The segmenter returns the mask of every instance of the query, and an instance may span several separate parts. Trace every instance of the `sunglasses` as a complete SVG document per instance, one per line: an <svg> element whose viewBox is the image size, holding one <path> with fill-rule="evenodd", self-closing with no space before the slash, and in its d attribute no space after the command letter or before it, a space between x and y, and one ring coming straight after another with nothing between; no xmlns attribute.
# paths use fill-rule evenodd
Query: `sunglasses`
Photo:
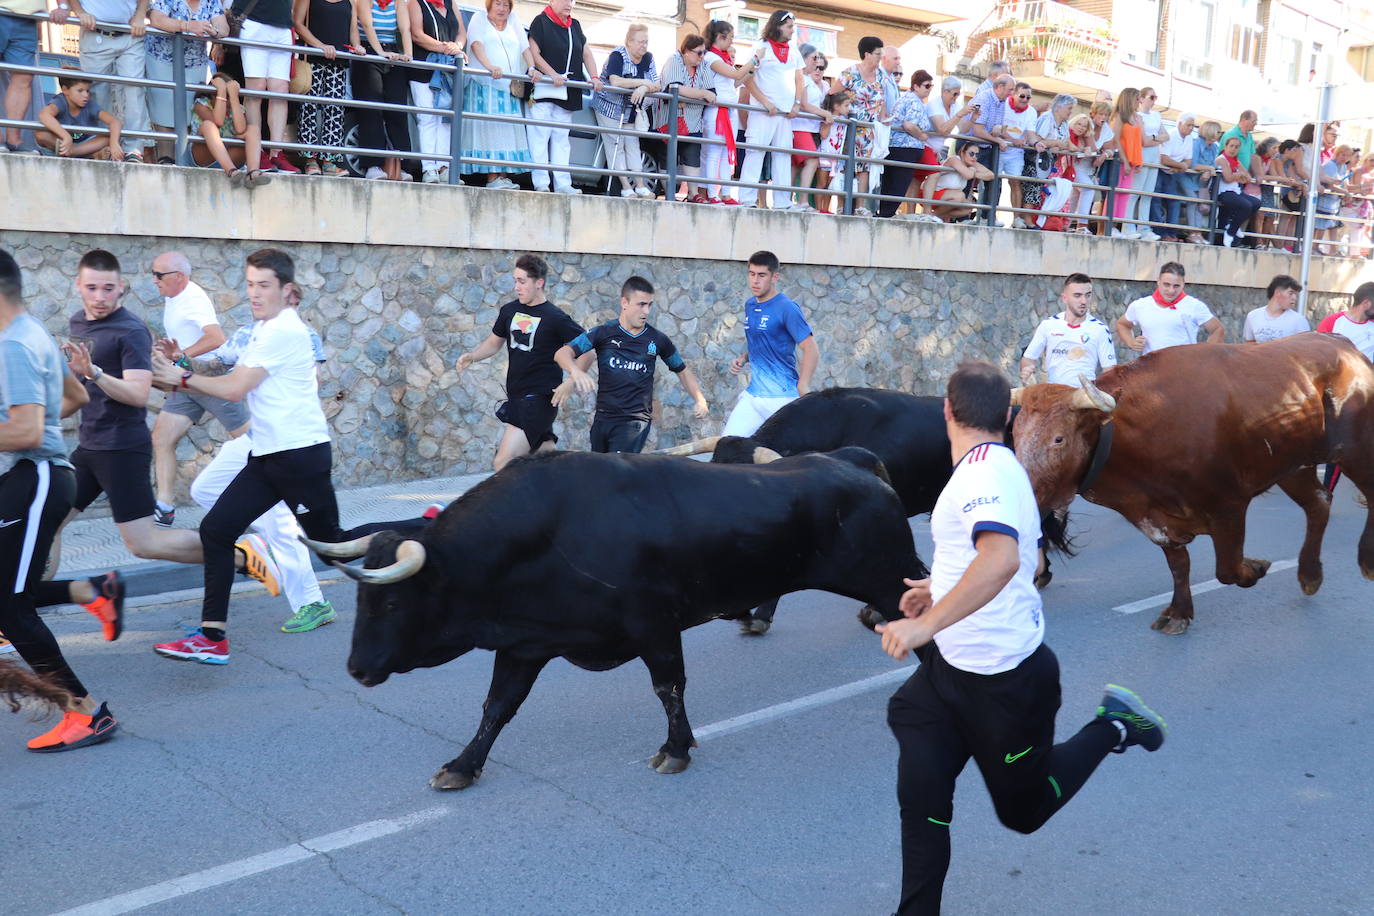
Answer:
<svg viewBox="0 0 1374 916"><path fill-rule="evenodd" d="M1018 100L1027 101L1032 97L1029 95L1017 95Z"/></svg>
<svg viewBox="0 0 1374 916"><path fill-rule="evenodd" d="M933 82L927 82L919 84L919 88L926 88L928 89L933 87Z"/></svg>
<svg viewBox="0 0 1374 916"><path fill-rule="evenodd" d="M165 271L161 272L154 270L149 271L155 279L160 282L166 277L175 274L182 273L178 270Z"/></svg>
<svg viewBox="0 0 1374 916"><path fill-rule="evenodd" d="M795 19L794 13L788 12L784 12L782 16L780 17L779 22L780 23Z"/></svg>

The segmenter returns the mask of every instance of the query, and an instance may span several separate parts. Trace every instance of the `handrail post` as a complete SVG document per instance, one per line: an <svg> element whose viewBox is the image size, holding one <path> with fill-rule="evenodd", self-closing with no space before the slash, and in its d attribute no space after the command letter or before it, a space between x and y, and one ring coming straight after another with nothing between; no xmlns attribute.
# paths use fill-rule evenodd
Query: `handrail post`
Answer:
<svg viewBox="0 0 1374 916"><path fill-rule="evenodd" d="M460 167L462 152L462 123L465 82L464 61L461 56L455 59L456 69L454 73L450 103L452 114L450 125L450 153L451 159L448 170L448 183L453 186L461 183Z"/></svg>
<svg viewBox="0 0 1374 916"><path fill-rule="evenodd" d="M1219 213L1219 194L1220 180L1215 176L1209 183L1209 193L1211 200L1211 204L1209 216L1208 242L1211 243L1215 235Z"/></svg>
<svg viewBox="0 0 1374 916"><path fill-rule="evenodd" d="M173 106L173 126L176 136L174 158L178 165L183 163L189 141L188 111L186 105L186 74L184 66L185 52L185 39L183 33L177 32L172 34L174 67L172 67L175 99Z"/></svg>
<svg viewBox="0 0 1374 916"><path fill-rule="evenodd" d="M991 169L993 176L991 182L985 182L984 185L989 191L987 200L982 202L989 205L984 212L985 224L989 226L996 226L996 208L993 204L994 199L1000 199L1000 159L1001 147L997 142L990 144L992 154L991 161Z"/></svg>
<svg viewBox="0 0 1374 916"><path fill-rule="evenodd" d="M674 84L669 87L667 160L666 164L667 180L664 197L665 201L675 201L678 182L678 147L679 143L678 122L680 108L679 85Z"/></svg>
<svg viewBox="0 0 1374 916"><path fill-rule="evenodd" d="M856 141L857 123L851 119L847 124L843 148L843 153L845 160L845 166L843 186L844 198L843 215L853 215L854 209L854 188L856 172ZM774 176L775 184L779 181L778 177Z"/></svg>

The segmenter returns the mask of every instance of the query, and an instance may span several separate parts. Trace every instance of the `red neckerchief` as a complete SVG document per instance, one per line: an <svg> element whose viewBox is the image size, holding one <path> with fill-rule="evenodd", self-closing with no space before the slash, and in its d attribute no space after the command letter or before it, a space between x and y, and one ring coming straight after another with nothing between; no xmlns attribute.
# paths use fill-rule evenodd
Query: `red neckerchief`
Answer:
<svg viewBox="0 0 1374 916"><path fill-rule="evenodd" d="M551 20L561 27L567 29L571 29L571 25L572 19L564 20L555 12L551 6L546 6L544 12Z"/></svg>
<svg viewBox="0 0 1374 916"><path fill-rule="evenodd" d="M378 8L384 11L390 6L393 0L375 0L376 4Z"/></svg>
<svg viewBox="0 0 1374 916"><path fill-rule="evenodd" d="M768 40L769 45L771 46L778 60L782 63L786 63L787 61L790 49L790 44L786 42L777 42L772 40Z"/></svg>
<svg viewBox="0 0 1374 916"><path fill-rule="evenodd" d="M1008 98L1007 102L1014 112L1020 113L1024 112L1029 106L1029 101L1018 107L1014 98Z"/></svg>
<svg viewBox="0 0 1374 916"><path fill-rule="evenodd" d="M1221 158L1225 159L1230 166L1232 172L1239 172L1241 168L1238 157L1229 155L1223 153Z"/></svg>
<svg viewBox="0 0 1374 916"><path fill-rule="evenodd" d="M446 12L445 5L446 0L425 0L432 7L442 13Z"/></svg>
<svg viewBox="0 0 1374 916"><path fill-rule="evenodd" d="M726 62L732 65L734 64L733 56L729 49L722 49L711 46L708 50L715 53L719 56Z"/></svg>
<svg viewBox="0 0 1374 916"><path fill-rule="evenodd" d="M1156 303L1162 307L1170 309L1176 309L1177 303L1186 295L1186 291L1181 291L1177 297L1172 301L1164 299L1157 288L1152 294L1152 297Z"/></svg>

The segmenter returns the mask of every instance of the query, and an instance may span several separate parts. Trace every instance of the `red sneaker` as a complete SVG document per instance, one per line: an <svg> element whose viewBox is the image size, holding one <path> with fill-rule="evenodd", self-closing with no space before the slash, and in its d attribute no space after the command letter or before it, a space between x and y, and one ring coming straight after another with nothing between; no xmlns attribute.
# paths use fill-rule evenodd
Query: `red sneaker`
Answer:
<svg viewBox="0 0 1374 916"><path fill-rule="evenodd" d="M93 715L86 715L73 711L66 712L61 720L52 730L26 742L29 751L42 753L60 752L104 742L113 736L118 729L118 723L110 713L106 704L102 704Z"/></svg>
<svg viewBox="0 0 1374 916"><path fill-rule="evenodd" d="M279 152L270 160L278 172L293 174L301 174L301 169L297 167L288 160L283 152Z"/></svg>
<svg viewBox="0 0 1374 916"><path fill-rule="evenodd" d="M90 613L101 621L105 641L116 641L122 633L123 623L123 608L125 597L125 585L119 572L114 570L91 582L97 588L97 597L91 602L82 606Z"/></svg>
<svg viewBox="0 0 1374 916"><path fill-rule="evenodd" d="M217 642L210 640L201 631L197 631L184 639L153 646L156 652L166 657L182 660L192 660L202 663L223 665L229 663L228 638Z"/></svg>

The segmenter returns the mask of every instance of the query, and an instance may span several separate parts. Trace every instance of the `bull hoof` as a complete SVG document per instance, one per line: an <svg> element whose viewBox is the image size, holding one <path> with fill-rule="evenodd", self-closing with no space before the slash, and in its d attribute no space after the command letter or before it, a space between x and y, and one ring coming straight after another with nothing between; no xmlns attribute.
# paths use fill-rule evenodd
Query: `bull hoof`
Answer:
<svg viewBox="0 0 1374 916"><path fill-rule="evenodd" d="M741 635L750 636L760 636L766 634L771 626L771 622L761 618L751 616L740 620L740 627Z"/></svg>
<svg viewBox="0 0 1374 916"><path fill-rule="evenodd" d="M430 779L430 786L437 790L460 790L470 787L482 773L467 774L442 768Z"/></svg>
<svg viewBox="0 0 1374 916"><path fill-rule="evenodd" d="M1159 631L1166 635L1181 635L1187 631L1191 624L1191 620L1187 618L1173 618L1162 614L1151 626L1152 629Z"/></svg>
<svg viewBox="0 0 1374 916"><path fill-rule="evenodd" d="M649 766L658 773L668 775L683 772L689 765L691 759L687 757L681 758L672 757L666 751L661 751L649 760Z"/></svg>
<svg viewBox="0 0 1374 916"><path fill-rule="evenodd" d="M1374 566L1366 566L1362 563L1360 567L1363 578L1369 580L1374 580Z"/></svg>
<svg viewBox="0 0 1374 916"><path fill-rule="evenodd" d="M1252 585L1266 575L1271 566L1271 561L1261 559L1247 558L1243 558L1243 564L1252 572L1253 580L1248 584Z"/></svg>
<svg viewBox="0 0 1374 916"><path fill-rule="evenodd" d="M1044 590L1051 582L1053 578L1053 572L1047 569L1042 573L1036 576L1034 580L1035 587L1039 590Z"/></svg>
<svg viewBox="0 0 1374 916"><path fill-rule="evenodd" d="M886 622L885 619L879 611L871 605L865 605L858 613L857 617L859 621L863 626L871 631L876 631L876 627L880 624Z"/></svg>
<svg viewBox="0 0 1374 916"><path fill-rule="evenodd" d="M1319 571L1315 576L1307 577L1299 575L1299 583L1303 594L1308 596L1315 595L1319 590L1323 583L1323 574Z"/></svg>

